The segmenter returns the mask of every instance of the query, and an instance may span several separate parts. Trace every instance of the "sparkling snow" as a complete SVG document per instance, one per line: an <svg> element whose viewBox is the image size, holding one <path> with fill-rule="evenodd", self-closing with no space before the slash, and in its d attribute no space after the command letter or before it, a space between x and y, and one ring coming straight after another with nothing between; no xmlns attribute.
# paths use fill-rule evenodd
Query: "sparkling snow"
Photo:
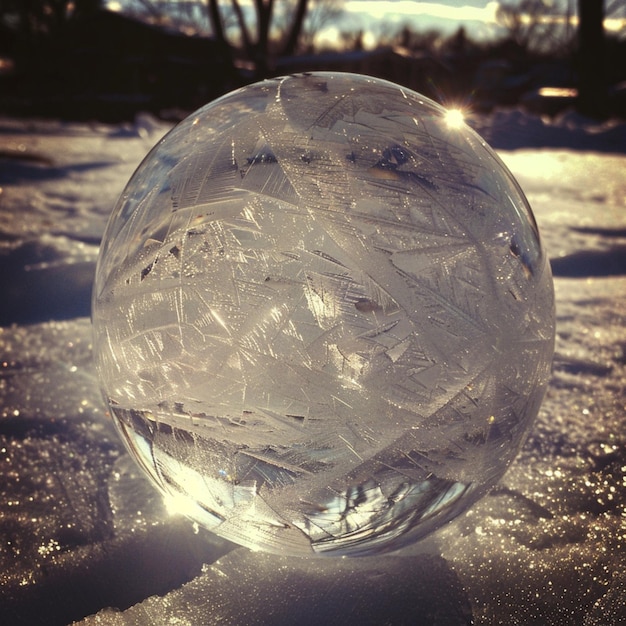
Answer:
<svg viewBox="0 0 626 626"><path fill-rule="evenodd" d="M203 531L168 510L132 464L105 412L91 365L90 292L99 240L113 203L139 161L170 126L143 115L132 124L114 126L0 119L0 507L0 624L160 624L560 624L607 625L626 623L626 124L595 125L570 113L549 123L513 110L472 121L513 171L532 204L554 269L557 300L557 340L553 379L541 411L524 449L496 489L465 515L400 556L322 561L271 556L238 548Z"/></svg>

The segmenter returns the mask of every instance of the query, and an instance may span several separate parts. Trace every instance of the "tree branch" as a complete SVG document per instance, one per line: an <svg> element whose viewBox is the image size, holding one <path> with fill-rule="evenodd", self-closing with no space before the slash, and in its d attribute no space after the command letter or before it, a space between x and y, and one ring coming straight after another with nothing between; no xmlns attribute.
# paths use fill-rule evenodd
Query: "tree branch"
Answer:
<svg viewBox="0 0 626 626"><path fill-rule="evenodd" d="M298 0L294 19L289 34L282 51L282 54L288 56L295 54L302 30L305 17L307 12L308 0Z"/></svg>
<svg viewBox="0 0 626 626"><path fill-rule="evenodd" d="M218 5L218 0L208 0L208 13L214 37L221 43L225 45L228 45L226 40L221 16Z"/></svg>
<svg viewBox="0 0 626 626"><path fill-rule="evenodd" d="M237 20L241 34L243 46L248 57L252 56L253 48L250 36L247 28L242 10L238 0L231 0L232 4Z"/></svg>

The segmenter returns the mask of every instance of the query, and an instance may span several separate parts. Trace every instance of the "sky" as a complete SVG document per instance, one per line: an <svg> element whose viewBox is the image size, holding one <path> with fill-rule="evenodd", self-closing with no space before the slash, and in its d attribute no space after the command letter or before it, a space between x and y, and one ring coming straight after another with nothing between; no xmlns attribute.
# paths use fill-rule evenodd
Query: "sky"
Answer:
<svg viewBox="0 0 626 626"><path fill-rule="evenodd" d="M344 15L334 27L337 32L348 25L354 30L361 26L366 34L370 32L375 38L381 28L399 27L408 24L420 32L435 30L449 36L463 26L470 37L478 40L485 39L492 39L502 32L497 19L497 12L500 4L499 0L446 0L432 1L410 0L344 0ZM569 3L572 25L576 25L576 14L577 0L552 0L558 14L554 16L555 21L565 23ZM626 31L626 9L622 8L619 16L607 16L605 27L608 32Z"/></svg>
<svg viewBox="0 0 626 626"><path fill-rule="evenodd" d="M411 0L336 0L343 9L342 14L335 20L327 24L315 40L318 45L335 45L342 32L363 32L363 40L366 47L373 47L380 38L381 34L389 34L401 29L404 25L408 25L418 32L433 30L439 31L444 35L452 35L461 25L465 28L468 35L477 40L485 40L494 39L501 31L496 18L500 0L445 0L433 1ZM609 31L626 30L626 10L623 10L619 19L605 19L605 28ZM553 0L555 4L561 6L561 15L554 19L563 20L569 3L573 21L575 18L577 0ZM114 9L145 4L135 0L105 0L107 6ZM238 0L245 11L253 11L253 0ZM154 6L168 0L150 0ZM313 1L310 5L309 12L317 4ZM169 0L174 4L183 0ZM230 2L223 2L226 7Z"/></svg>
<svg viewBox="0 0 626 626"><path fill-rule="evenodd" d="M471 37L478 39L489 38L497 32L496 13L499 3L495 1L483 2L476 0L449 0L438 2L423 2L415 0L346 0L344 6L344 15L335 26L329 28L327 33L329 40L332 40L334 27L336 32L349 25L355 30L362 28L365 34L365 43L368 44L368 39L375 40L382 29L399 29L407 23L419 31L437 30L447 35L456 31L460 26L464 26Z"/></svg>
<svg viewBox="0 0 626 626"><path fill-rule="evenodd" d="M392 16L402 19L418 17L426 21L445 21L455 23L472 22L487 23L494 22L498 5L498 1L478 2L469 0L449 0L445 2L422 2L414 0L347 0L345 10L350 13L361 13L366 14L375 19L387 19Z"/></svg>
<svg viewBox="0 0 626 626"><path fill-rule="evenodd" d="M431 2L416 0L337 0L337 4L343 8L343 16L331 27L338 31L343 29L354 30L376 30L376 23L386 23L392 25L402 25L409 22L424 30L435 28L444 32L454 32L462 23L470 28L485 32L495 25L495 18L498 2L493 0L486 2L479 0L446 0ZM145 4L134 0L104 0L108 8L117 9ZM239 0L240 5L246 10L248 6L252 8L253 0ZM151 4L157 5L164 0L152 0ZM309 11L317 4L313 1L310 5ZM177 0L171 0L174 5Z"/></svg>

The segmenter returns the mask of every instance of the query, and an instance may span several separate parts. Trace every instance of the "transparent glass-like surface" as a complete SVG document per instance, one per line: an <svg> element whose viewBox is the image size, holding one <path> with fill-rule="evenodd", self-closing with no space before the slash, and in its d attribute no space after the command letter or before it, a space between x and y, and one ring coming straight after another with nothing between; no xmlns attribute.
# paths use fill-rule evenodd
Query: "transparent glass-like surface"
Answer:
<svg viewBox="0 0 626 626"><path fill-rule="evenodd" d="M427 534L466 509L499 479L516 453L540 405L548 379L554 340L553 292L550 271L529 205L509 172L483 141L467 127L450 124L444 109L420 95L387 82L362 76L317 73L270 80L241 89L205 106L172 130L151 152L133 176L113 212L102 245L93 299L94 345L101 382L111 413L131 453L163 492L190 517L224 537L249 547L286 554L364 554L397 549Z"/></svg>

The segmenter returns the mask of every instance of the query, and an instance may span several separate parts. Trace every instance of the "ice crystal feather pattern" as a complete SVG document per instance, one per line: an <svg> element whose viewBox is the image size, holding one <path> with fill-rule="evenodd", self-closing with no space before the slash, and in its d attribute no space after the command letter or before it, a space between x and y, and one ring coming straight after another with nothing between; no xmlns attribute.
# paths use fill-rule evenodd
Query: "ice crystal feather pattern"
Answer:
<svg viewBox="0 0 626 626"><path fill-rule="evenodd" d="M499 479L518 450L543 398L549 375L554 339L554 310L551 274L530 207L512 176L481 138L469 129L446 124L446 111L418 94L382 80L347 74L313 73L265 81L234 92L202 108L171 131L143 161L118 202L103 238L93 298L94 342L101 383L110 411L129 450L163 493L175 498L186 515L222 536L249 547L278 553L344 555L393 551L428 534L468 508Z"/></svg>

